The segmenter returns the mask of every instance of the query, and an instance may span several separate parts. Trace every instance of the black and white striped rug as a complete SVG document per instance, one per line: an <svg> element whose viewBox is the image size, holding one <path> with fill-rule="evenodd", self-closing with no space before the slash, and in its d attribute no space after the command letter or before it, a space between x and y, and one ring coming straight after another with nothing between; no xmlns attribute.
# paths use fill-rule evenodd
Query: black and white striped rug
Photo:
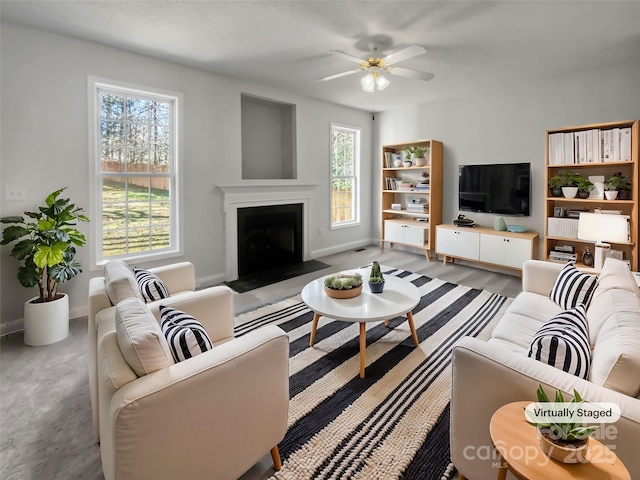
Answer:
<svg viewBox="0 0 640 480"><path fill-rule="evenodd" d="M278 324L290 337L290 396L288 432L279 447L284 466L271 480L359 479L376 480L396 478L422 480L454 478L455 470L450 462L449 447L449 408L451 381L450 359L452 347L459 338L470 335L486 339L512 299L498 295L387 267L385 274L398 276L414 283L420 289L421 299L413 312L420 345L415 348L405 316L390 320L387 328L382 322L367 324L366 379L359 378L359 325L320 317L314 347L308 347L313 314L301 300L299 295L239 316L236 320L236 336L268 324Z"/></svg>

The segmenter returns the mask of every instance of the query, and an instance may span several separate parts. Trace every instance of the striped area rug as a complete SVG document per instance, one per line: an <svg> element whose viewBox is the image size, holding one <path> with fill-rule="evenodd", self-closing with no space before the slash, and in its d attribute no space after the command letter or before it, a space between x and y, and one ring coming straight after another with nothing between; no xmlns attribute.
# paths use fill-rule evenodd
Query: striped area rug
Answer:
<svg viewBox="0 0 640 480"><path fill-rule="evenodd" d="M366 379L359 378L359 325L320 317L314 347L308 347L313 314L301 300L299 295L239 316L236 320L236 336L268 324L278 324L290 337L290 396L288 432L279 447L283 462L282 468L271 480L360 479L375 480L399 478L421 480L453 478L456 472L449 459L449 410L451 379L450 359L452 347L459 338L470 335L486 339L512 299L409 272L386 267L385 274L398 276L414 283L420 289L421 299L413 312L420 345L416 348L405 317L394 318L386 328L383 322L367 324Z"/></svg>

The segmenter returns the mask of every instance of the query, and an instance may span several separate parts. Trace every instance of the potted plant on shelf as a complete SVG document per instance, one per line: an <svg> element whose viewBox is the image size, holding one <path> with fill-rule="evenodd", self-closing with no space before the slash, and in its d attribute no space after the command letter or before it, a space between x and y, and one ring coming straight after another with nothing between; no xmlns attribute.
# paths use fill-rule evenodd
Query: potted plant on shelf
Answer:
<svg viewBox="0 0 640 480"><path fill-rule="evenodd" d="M625 199L628 197L628 193L631 189L629 177L620 172L616 172L604 182L605 195L608 200L615 200L616 198Z"/></svg>
<svg viewBox="0 0 640 480"><path fill-rule="evenodd" d="M578 192L578 180L581 176L579 174L569 170L560 173L563 178L563 182L562 191L564 197L569 198L575 198Z"/></svg>
<svg viewBox="0 0 640 480"><path fill-rule="evenodd" d="M369 285L371 293L382 293L384 289L385 280L381 271L379 262L374 260L371 270L369 280Z"/></svg>
<svg viewBox="0 0 640 480"><path fill-rule="evenodd" d="M58 292L59 284L71 279L82 271L79 263L75 260L76 248L86 244L86 237L75 227L78 221L89 222L81 208L77 207L67 198L58 198L66 187L47 195L44 206L39 207L37 212L25 212L26 218L19 216L11 216L0 219L0 223L12 225L4 228L1 245L5 245L17 241L9 255L24 263L18 270L18 279L25 288L39 287L39 295L27 301L24 308L24 340L26 344L34 346L51 344L64 339L68 335L69 315L69 303L67 294Z"/></svg>
<svg viewBox="0 0 640 480"><path fill-rule="evenodd" d="M357 273L350 274L348 273L340 273L338 274L327 277L324 282L324 290L329 297L341 299L352 298L361 294L363 281L361 274Z"/></svg>
<svg viewBox="0 0 640 480"><path fill-rule="evenodd" d="M562 187L564 184L564 179L559 173L549 178L548 182L550 189L551 195L554 197L562 197Z"/></svg>
<svg viewBox="0 0 640 480"><path fill-rule="evenodd" d="M416 166L421 167L426 166L427 162L425 157L426 151L427 153L427 148L422 147L418 146L411 146L404 149L407 154L407 159L413 158Z"/></svg>
<svg viewBox="0 0 640 480"><path fill-rule="evenodd" d="M594 184L587 178L580 176L575 180L577 181L578 193L577 192L578 197L584 199L589 198L591 192L594 188Z"/></svg>
<svg viewBox="0 0 640 480"><path fill-rule="evenodd" d="M541 449L547 456L564 463L576 463L586 458L589 436L600 426L585 426L577 422L537 422L526 419L527 423L536 427ZM578 392L574 388L574 398L568 404L569 411L576 412L583 402ZM550 401L540 383L537 392L538 403L549 403ZM565 403L562 393L556 389L555 403Z"/></svg>

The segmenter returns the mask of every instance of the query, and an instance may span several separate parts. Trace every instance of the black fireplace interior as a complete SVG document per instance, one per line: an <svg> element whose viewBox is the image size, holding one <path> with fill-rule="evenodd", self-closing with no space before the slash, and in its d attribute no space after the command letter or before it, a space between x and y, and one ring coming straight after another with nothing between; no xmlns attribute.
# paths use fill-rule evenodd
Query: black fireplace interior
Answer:
<svg viewBox="0 0 640 480"><path fill-rule="evenodd" d="M289 204L285 205L278 205L242 208L237 210L238 245L238 276L242 277L278 267L302 262L302 204Z"/></svg>

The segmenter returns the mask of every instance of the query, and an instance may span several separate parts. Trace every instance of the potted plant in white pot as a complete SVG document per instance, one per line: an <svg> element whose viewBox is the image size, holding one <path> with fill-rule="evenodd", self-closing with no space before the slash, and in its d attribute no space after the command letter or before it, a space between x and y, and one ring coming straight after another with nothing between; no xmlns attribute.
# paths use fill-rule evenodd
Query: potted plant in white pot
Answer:
<svg viewBox="0 0 640 480"><path fill-rule="evenodd" d="M45 201L46 206L39 207L37 212L25 212L26 218L19 216L0 218L0 223L12 225L4 228L0 245L5 245L17 241L9 255L24 263L18 270L18 278L21 284L27 288L38 286L39 295L25 302L24 319L24 340L26 344L34 346L46 345L62 340L68 335L69 315L69 303L67 294L58 292L59 284L71 279L82 271L79 263L75 260L76 246L83 246L86 242L86 237L75 227L78 221L89 221L81 208L77 207L67 198L58 198L66 187L49 194Z"/></svg>
<svg viewBox="0 0 640 480"><path fill-rule="evenodd" d="M416 146L410 146L405 149L405 152L407 152L407 158L409 159L413 158L415 165L419 167L426 166L427 162L425 156L427 149L422 147Z"/></svg>

